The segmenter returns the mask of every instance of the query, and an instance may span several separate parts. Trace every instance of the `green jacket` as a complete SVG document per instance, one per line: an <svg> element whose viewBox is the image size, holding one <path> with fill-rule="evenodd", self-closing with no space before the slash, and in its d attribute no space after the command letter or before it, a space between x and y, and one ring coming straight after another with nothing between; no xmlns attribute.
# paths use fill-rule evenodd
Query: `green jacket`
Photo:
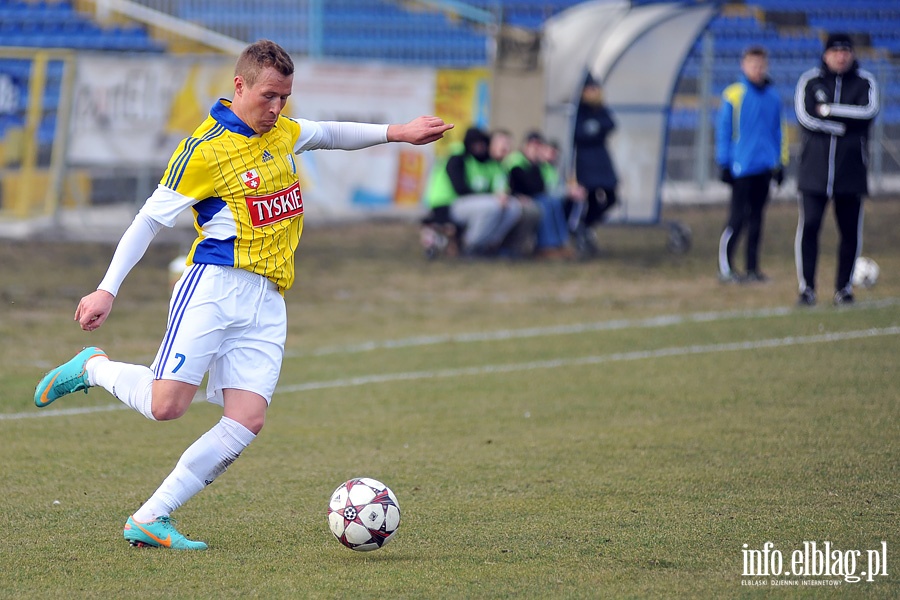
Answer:
<svg viewBox="0 0 900 600"><path fill-rule="evenodd" d="M449 161L455 159L464 161L464 166L466 181L472 193L477 194L505 192L507 188L506 173L498 162L491 160L480 162L470 155L464 154L452 156L435 164L430 180L426 196L426 204L432 208L450 205L460 195L454 187L447 169Z"/></svg>

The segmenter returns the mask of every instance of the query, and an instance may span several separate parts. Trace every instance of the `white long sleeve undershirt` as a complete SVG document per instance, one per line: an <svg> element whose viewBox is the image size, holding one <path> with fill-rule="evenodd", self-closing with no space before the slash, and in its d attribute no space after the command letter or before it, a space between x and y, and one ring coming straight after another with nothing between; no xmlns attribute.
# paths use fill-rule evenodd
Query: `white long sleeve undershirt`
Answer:
<svg viewBox="0 0 900 600"><path fill-rule="evenodd" d="M143 211L138 213L132 223L127 229L120 240L105 276L99 285L97 290L104 290L115 296L126 276L142 257L157 234L162 228L163 224L148 216Z"/></svg>
<svg viewBox="0 0 900 600"><path fill-rule="evenodd" d="M302 119L295 119L301 126L301 134L295 147L295 153L317 149L330 149L353 150L361 149L388 142L387 135L388 125L350 122L324 121L310 121Z"/></svg>

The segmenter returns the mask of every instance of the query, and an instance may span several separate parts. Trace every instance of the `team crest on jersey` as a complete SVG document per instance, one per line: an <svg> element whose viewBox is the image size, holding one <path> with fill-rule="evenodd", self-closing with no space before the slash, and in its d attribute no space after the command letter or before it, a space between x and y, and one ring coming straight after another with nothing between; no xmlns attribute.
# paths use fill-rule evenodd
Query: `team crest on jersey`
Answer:
<svg viewBox="0 0 900 600"><path fill-rule="evenodd" d="M251 221L254 228L272 224L291 217L302 215L304 211L299 182L295 182L289 187L283 190L263 196L245 196Z"/></svg>
<svg viewBox="0 0 900 600"><path fill-rule="evenodd" d="M261 181L259 176L255 169L251 169L243 173L241 176L242 181L247 188L255 189L259 188Z"/></svg>

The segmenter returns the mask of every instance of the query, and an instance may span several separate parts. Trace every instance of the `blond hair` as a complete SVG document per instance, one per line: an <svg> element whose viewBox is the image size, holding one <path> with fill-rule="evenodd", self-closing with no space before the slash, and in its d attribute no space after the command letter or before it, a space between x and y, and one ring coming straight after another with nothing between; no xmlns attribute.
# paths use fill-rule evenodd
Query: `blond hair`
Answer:
<svg viewBox="0 0 900 600"><path fill-rule="evenodd" d="M264 39L253 43L244 49L237 61L235 67L235 76L242 77L247 87L252 87L263 70L269 67L274 67L282 76L288 76L294 74L294 64L289 54L280 46L274 42Z"/></svg>

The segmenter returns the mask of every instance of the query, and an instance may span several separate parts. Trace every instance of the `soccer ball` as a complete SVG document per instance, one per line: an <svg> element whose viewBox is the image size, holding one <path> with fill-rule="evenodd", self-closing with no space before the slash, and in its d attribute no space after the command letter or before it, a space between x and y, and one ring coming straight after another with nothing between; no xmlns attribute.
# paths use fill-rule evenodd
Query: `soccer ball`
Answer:
<svg viewBox="0 0 900 600"><path fill-rule="evenodd" d="M341 544L353 550L363 552L375 550L385 545L392 539L400 525L400 508L396 496L385 484L370 478L353 478L340 485L332 494L328 508L328 521L331 531Z"/></svg>
<svg viewBox="0 0 900 600"><path fill-rule="evenodd" d="M874 286L880 273L880 269L876 262L869 258L860 256L856 259L853 270L852 277L852 285L867 288Z"/></svg>

